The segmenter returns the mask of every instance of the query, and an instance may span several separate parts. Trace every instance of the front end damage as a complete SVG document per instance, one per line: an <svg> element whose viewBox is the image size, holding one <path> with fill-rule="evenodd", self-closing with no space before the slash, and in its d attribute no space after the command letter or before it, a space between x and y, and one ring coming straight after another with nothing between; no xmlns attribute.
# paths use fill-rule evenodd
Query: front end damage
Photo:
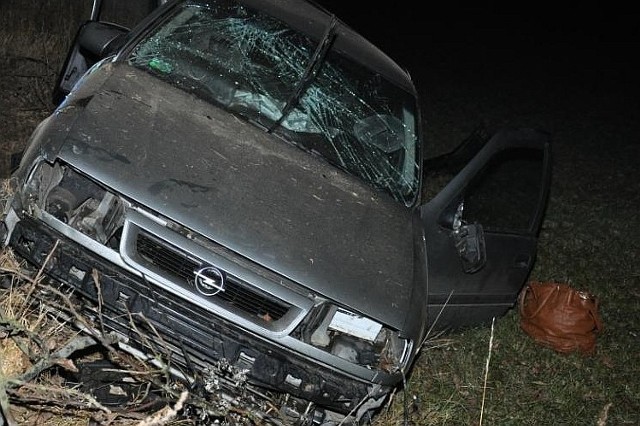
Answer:
<svg viewBox="0 0 640 426"><path fill-rule="evenodd" d="M203 397L217 401L221 410L233 407L251 413L269 424L333 424L347 418L358 423L371 411L379 408L407 366L414 351L411 341L401 338L399 332L353 312L255 264L155 213L142 208L63 163L38 160L16 189L16 193L5 210L2 240L16 253L73 291L79 298L83 314L104 330L116 332L120 340L120 347L150 362L170 368L174 375Z"/></svg>

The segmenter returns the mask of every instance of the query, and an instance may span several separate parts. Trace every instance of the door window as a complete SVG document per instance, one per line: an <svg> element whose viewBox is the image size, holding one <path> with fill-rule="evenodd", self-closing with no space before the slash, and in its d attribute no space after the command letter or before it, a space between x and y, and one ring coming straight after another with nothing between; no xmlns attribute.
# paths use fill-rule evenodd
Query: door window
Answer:
<svg viewBox="0 0 640 426"><path fill-rule="evenodd" d="M543 185L544 155L543 150L524 148L504 150L495 156L478 176L477 175L465 192L463 215L463 220L467 223L480 223L486 231L525 233L531 232L538 214Z"/></svg>

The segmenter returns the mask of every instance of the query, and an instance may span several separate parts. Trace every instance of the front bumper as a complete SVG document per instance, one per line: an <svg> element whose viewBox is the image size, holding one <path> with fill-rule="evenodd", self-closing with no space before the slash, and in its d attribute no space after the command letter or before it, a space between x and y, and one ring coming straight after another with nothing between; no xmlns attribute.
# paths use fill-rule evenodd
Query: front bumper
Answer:
<svg viewBox="0 0 640 426"><path fill-rule="evenodd" d="M381 401L391 388L353 378L273 344L204 309L177 297L171 293L140 278L107 261L38 220L26 216L13 225L9 244L17 254L38 267L43 265L58 240L58 244L46 265L45 272L58 281L72 288L83 297L85 314L97 318L98 306L103 327L117 332L130 345L146 353L164 354L168 363L187 377L202 376L203 372L214 372L218 377L222 391L232 394L249 391L254 401L257 396L272 404L271 396L289 394L339 413L346 414L366 400ZM236 376L239 371L246 375L246 381L239 390ZM143 338L142 331L148 336L157 333L156 339ZM222 364L233 368L221 368Z"/></svg>

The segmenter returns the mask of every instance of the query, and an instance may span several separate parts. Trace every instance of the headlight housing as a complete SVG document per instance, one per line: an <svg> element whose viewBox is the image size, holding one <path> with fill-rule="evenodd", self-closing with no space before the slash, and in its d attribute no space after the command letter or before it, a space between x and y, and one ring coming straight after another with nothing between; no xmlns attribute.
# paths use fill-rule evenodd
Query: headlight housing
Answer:
<svg viewBox="0 0 640 426"><path fill-rule="evenodd" d="M403 370L407 363L412 344L410 340L402 338L398 332L378 322L326 301L319 301L307 316L303 322L294 332L295 337L310 345L323 350L348 361L368 368L393 373Z"/></svg>
<svg viewBox="0 0 640 426"><path fill-rule="evenodd" d="M114 239L122 229L124 218L124 203L118 196L106 190L101 186L67 166L56 163L52 164L42 161L33 168L25 185L23 205L31 209L37 208L44 211L77 230L102 244L110 246L118 246Z"/></svg>

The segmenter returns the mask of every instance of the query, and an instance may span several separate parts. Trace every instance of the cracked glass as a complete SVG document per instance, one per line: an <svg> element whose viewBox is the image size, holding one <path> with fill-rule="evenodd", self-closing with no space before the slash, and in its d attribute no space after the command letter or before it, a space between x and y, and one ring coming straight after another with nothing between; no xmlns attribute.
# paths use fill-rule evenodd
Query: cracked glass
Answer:
<svg viewBox="0 0 640 426"><path fill-rule="evenodd" d="M322 55L318 55L319 46L332 40L316 40L273 17L234 2L222 0L208 3L186 2L175 13L131 52L129 63L246 119L307 151L321 156L332 164L362 179L375 188L384 190L399 202L410 206L416 198L420 170L415 97L369 68L332 49L322 49ZM324 37L334 36L328 30Z"/></svg>

